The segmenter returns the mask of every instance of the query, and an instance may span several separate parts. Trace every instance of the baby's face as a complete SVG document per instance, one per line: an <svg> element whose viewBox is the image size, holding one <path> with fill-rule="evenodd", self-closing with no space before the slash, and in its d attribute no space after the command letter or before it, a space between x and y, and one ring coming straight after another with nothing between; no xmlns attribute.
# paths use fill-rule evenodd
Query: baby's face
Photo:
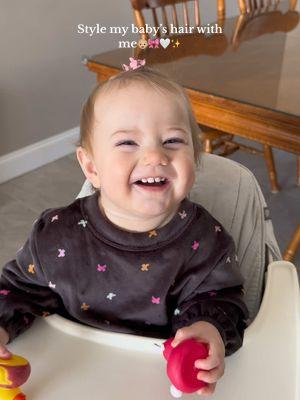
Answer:
<svg viewBox="0 0 300 400"><path fill-rule="evenodd" d="M194 153L187 111L178 99L173 95L161 94L140 84L136 84L129 87L117 90L99 97L95 103L95 126L91 141L95 168L99 179L96 184L101 186L101 202L104 209L109 207L115 214L146 218L167 214L172 212L186 196L194 184L194 172L195 168ZM154 184L149 183L143 184L142 179L152 182L152 178L163 178L163 182Z"/></svg>

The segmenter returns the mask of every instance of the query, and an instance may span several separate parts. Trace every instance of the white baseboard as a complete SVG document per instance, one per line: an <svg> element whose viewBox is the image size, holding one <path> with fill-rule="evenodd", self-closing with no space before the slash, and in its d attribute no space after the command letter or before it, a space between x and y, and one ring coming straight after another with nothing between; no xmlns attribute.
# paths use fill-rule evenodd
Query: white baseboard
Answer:
<svg viewBox="0 0 300 400"><path fill-rule="evenodd" d="M48 163L63 157L75 151L75 144L79 137L79 127L75 127L75 128L25 147L0 157L0 184L21 175L31 171Z"/></svg>

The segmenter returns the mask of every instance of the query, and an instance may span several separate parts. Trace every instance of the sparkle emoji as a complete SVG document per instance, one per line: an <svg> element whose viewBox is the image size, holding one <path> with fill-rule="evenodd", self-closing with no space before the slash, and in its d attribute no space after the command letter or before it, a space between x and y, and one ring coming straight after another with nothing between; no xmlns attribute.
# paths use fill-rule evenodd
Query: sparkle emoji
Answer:
<svg viewBox="0 0 300 400"><path fill-rule="evenodd" d="M147 40L143 39L141 39L137 42L139 43L137 44L139 48L143 50L147 48L148 47L148 43Z"/></svg>
<svg viewBox="0 0 300 400"><path fill-rule="evenodd" d="M178 38L175 43L173 40L171 41L173 45L172 47L175 48L179 48L177 47L181 44L180 43L178 40Z"/></svg>

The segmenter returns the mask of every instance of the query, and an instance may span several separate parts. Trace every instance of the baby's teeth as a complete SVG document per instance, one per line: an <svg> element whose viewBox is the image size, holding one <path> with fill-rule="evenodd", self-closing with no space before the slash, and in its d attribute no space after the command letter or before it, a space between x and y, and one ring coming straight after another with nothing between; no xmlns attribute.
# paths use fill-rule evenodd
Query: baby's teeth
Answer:
<svg viewBox="0 0 300 400"><path fill-rule="evenodd" d="M156 183L163 182L165 181L165 178L155 177L156 178L152 177L148 177L150 178L143 178L140 180L144 183L151 183L158 182Z"/></svg>

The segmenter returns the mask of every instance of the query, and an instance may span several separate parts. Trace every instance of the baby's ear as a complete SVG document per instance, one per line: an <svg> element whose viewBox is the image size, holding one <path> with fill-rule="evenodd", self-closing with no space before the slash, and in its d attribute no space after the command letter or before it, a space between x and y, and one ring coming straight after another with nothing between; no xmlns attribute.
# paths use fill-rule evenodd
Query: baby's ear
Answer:
<svg viewBox="0 0 300 400"><path fill-rule="evenodd" d="M78 161L84 174L89 181L93 186L95 188L99 189L100 187L100 178L92 157L90 153L85 149L83 147L79 146L76 151Z"/></svg>

